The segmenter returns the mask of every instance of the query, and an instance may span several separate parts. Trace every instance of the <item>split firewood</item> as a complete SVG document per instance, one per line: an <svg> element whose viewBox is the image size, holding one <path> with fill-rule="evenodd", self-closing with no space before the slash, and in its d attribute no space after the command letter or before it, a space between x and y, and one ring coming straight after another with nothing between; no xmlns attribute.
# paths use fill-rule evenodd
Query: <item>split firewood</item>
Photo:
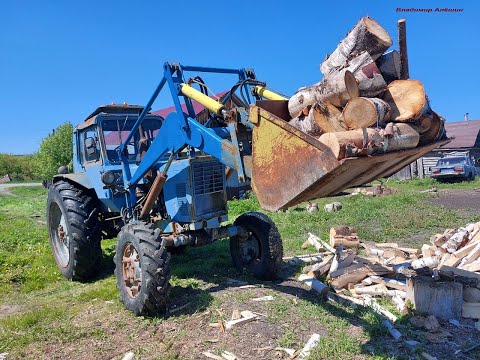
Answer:
<svg viewBox="0 0 480 360"><path fill-rule="evenodd" d="M309 237L308 236L308 240L319 252L319 249L325 249L330 252L335 254L336 252L335 248L334 248L325 242L315 235L311 233L308 233Z"/></svg>
<svg viewBox="0 0 480 360"><path fill-rule="evenodd" d="M340 258L341 260L341 255L343 251L343 245L339 245L336 250L335 255L333 258L330 268L329 274L336 271L338 269Z"/></svg>
<svg viewBox="0 0 480 360"><path fill-rule="evenodd" d="M367 278L370 283L380 283L385 285L386 287L404 291L406 290L406 283L407 282L388 278L383 278L379 276L369 276L371 277Z"/></svg>
<svg viewBox="0 0 480 360"><path fill-rule="evenodd" d="M337 270L329 272L329 276L330 278L334 278L347 274L356 272L361 269L365 271L365 264L361 263L354 263L350 265Z"/></svg>
<svg viewBox="0 0 480 360"><path fill-rule="evenodd" d="M246 310L241 312L241 318L239 319L227 321L224 323L225 327L226 330L230 329L235 326L241 324L253 321L254 320L259 316L250 311Z"/></svg>
<svg viewBox="0 0 480 360"><path fill-rule="evenodd" d="M397 248L399 247L397 243L376 243L376 246L380 248Z"/></svg>
<svg viewBox="0 0 480 360"><path fill-rule="evenodd" d="M330 54L323 62L320 67L321 71L324 75L343 67L351 59L363 52L367 50L374 60L378 59L392 44L392 40L388 32L379 25L376 21L369 17L363 17L339 44L333 53Z"/></svg>
<svg viewBox="0 0 480 360"><path fill-rule="evenodd" d="M480 243L473 243L477 245L462 259L462 260L460 264L462 266L468 265L469 264L476 260L480 255Z"/></svg>
<svg viewBox="0 0 480 360"><path fill-rule="evenodd" d="M408 311L405 301L404 302L405 297L396 296L392 296L394 297L391 297L392 302L394 303L397 310L398 311L403 315L404 315L409 312Z"/></svg>
<svg viewBox="0 0 480 360"><path fill-rule="evenodd" d="M324 275L328 273L330 269L332 260L334 256L332 255L324 258L324 260L320 263L315 264L304 269L307 273L311 273L317 279Z"/></svg>
<svg viewBox="0 0 480 360"><path fill-rule="evenodd" d="M474 272L479 272L480 270L480 260L476 260L471 263L464 265L458 267L460 268L467 271Z"/></svg>
<svg viewBox="0 0 480 360"><path fill-rule="evenodd" d="M421 248L423 258L424 257L430 257L434 255L435 251L432 247L426 244L423 244Z"/></svg>
<svg viewBox="0 0 480 360"><path fill-rule="evenodd" d="M345 268L349 267L353 262L355 260L356 254L355 252L351 252L339 262L338 268L339 270Z"/></svg>
<svg viewBox="0 0 480 360"><path fill-rule="evenodd" d="M469 243L461 247L453 253L454 256L462 259L468 255L479 245L479 242L469 242Z"/></svg>
<svg viewBox="0 0 480 360"><path fill-rule="evenodd" d="M382 319L382 325L387 328L387 329L391 335L395 340L399 340L402 336L402 334L395 328L393 326L387 319Z"/></svg>
<svg viewBox="0 0 480 360"><path fill-rule="evenodd" d="M298 356L299 359L303 359L309 357L311 350L317 346L320 340L320 335L315 333L309 338L309 339L303 348Z"/></svg>
<svg viewBox="0 0 480 360"><path fill-rule="evenodd" d="M411 122L417 120L427 113L431 112L427 97L423 86L421 82L417 80L396 80L388 85L386 91L382 94L381 98L389 104L391 111L390 115L392 121L399 122Z"/></svg>
<svg viewBox="0 0 480 360"><path fill-rule="evenodd" d="M336 247L342 244L344 248L358 248L360 243L357 234L353 228L346 226L341 226L339 227L332 227L330 230L330 244L332 247Z"/></svg>
<svg viewBox="0 0 480 360"><path fill-rule="evenodd" d="M396 296L403 299L407 296L405 291L397 290L388 290L385 285L381 284L375 284L377 285L365 286L358 286L354 288L354 292L361 295L380 296L392 297Z"/></svg>
<svg viewBox="0 0 480 360"><path fill-rule="evenodd" d="M306 284L306 285L314 290L321 295L324 296L329 290L328 286L324 284L318 280L306 274L301 274L298 279L300 281Z"/></svg>
<svg viewBox="0 0 480 360"><path fill-rule="evenodd" d="M390 108L386 102L378 98L359 97L349 101L344 108L342 115L343 120L348 130L371 127L370 126L382 124L389 120Z"/></svg>
<svg viewBox="0 0 480 360"><path fill-rule="evenodd" d="M460 247L468 240L468 233L466 229L462 228L460 228L457 232L448 239L441 247L450 253L453 253Z"/></svg>
<svg viewBox="0 0 480 360"><path fill-rule="evenodd" d="M283 258L283 262L284 260L288 265L292 265L293 266L301 264L312 263L321 262L324 258L323 254L317 253L318 254L302 256L290 257Z"/></svg>
<svg viewBox="0 0 480 360"><path fill-rule="evenodd" d="M401 62L399 53L395 50L391 50L386 52L379 57L376 61L376 63L383 77L387 83L397 80L401 78L400 72L401 68Z"/></svg>
<svg viewBox="0 0 480 360"><path fill-rule="evenodd" d="M415 260L411 262L411 267L414 269L420 269L425 267L429 267L431 268L436 267L439 263L439 259L436 257L426 257L428 258L423 258Z"/></svg>

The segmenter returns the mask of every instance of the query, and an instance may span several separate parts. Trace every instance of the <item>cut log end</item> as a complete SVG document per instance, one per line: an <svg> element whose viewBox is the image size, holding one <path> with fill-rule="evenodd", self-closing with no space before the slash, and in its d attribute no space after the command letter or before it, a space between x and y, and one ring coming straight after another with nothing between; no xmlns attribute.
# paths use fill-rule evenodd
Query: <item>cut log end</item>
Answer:
<svg viewBox="0 0 480 360"><path fill-rule="evenodd" d="M370 17L365 17L361 19L364 23L369 32L375 36L381 44L383 44L386 48L390 47L393 43L392 39L388 33L380 24Z"/></svg>
<svg viewBox="0 0 480 360"><path fill-rule="evenodd" d="M382 96L382 99L388 103L391 109L391 121L404 122L417 120L430 110L429 106L423 85L420 81L414 80L396 80L389 84L386 90Z"/></svg>

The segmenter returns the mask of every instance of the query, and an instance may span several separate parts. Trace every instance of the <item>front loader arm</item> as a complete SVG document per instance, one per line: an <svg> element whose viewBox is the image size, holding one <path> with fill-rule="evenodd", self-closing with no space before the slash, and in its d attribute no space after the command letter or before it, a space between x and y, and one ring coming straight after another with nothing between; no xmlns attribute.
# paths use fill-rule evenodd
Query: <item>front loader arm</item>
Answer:
<svg viewBox="0 0 480 360"><path fill-rule="evenodd" d="M233 142L223 138L216 133L221 131L205 127L192 118L186 117L189 127L186 131L182 128L183 114L171 113L165 120L159 131L138 167L136 171L132 176L128 185L131 187L137 184L154 165L164 156L169 153L176 153L185 147L190 146L214 157L227 166L235 170L240 174L244 173L243 165L240 156L238 145ZM225 135L228 132L224 131Z"/></svg>

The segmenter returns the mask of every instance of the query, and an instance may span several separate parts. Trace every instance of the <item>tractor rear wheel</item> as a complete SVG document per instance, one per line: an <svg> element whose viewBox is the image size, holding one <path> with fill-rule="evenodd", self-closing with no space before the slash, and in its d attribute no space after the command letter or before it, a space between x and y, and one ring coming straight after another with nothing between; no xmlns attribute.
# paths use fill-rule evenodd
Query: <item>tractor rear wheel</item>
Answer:
<svg viewBox="0 0 480 360"><path fill-rule="evenodd" d="M283 252L283 246L280 234L276 226L270 218L263 213L251 212L240 215L235 221L234 225L244 228L247 232L248 236L235 236L230 239L230 247L232 259L235 267L241 271L245 270L260 279L269 280L276 278L281 267Z"/></svg>
<svg viewBox="0 0 480 360"><path fill-rule="evenodd" d="M95 195L85 189L66 181L58 181L49 188L47 200L47 220L50 243L55 261L62 275L68 279L77 280L86 280L97 274L100 269L102 254L100 243L100 232L98 203Z"/></svg>
<svg viewBox="0 0 480 360"><path fill-rule="evenodd" d="M121 299L127 309L138 315L154 315L165 312L170 288L169 282L170 274L170 255L160 237L160 230L154 228L153 224L139 221L125 225L118 235L115 258L115 273L117 280L117 287L120 292Z"/></svg>

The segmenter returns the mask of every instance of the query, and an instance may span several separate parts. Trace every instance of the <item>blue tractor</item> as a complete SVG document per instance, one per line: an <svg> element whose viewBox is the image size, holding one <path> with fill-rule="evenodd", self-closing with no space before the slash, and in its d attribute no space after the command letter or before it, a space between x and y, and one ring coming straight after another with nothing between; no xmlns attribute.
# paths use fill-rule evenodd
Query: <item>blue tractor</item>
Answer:
<svg viewBox="0 0 480 360"><path fill-rule="evenodd" d="M244 157L251 156L251 142L252 124L248 122L249 105L264 92L274 98L283 99L264 88L265 84L256 80L253 71L245 69L225 69L182 66L168 62L164 67L164 75L147 106L113 105L99 107L83 122L76 127L73 136L73 172L56 175L48 194L47 213L50 242L55 260L63 276L75 280L87 280L98 273L102 255L100 244L101 239L118 236L115 259L117 285L126 308L138 315L161 313L165 308L169 290L170 262L170 250L177 247L207 244L221 238L230 238L231 250L234 265L241 270L247 270L260 279L273 279L278 272L282 257L282 242L275 224L263 213L247 213L236 219L233 225L224 225L227 219L226 178L235 172L241 182L251 175L243 166ZM208 96L208 89L199 76L186 80L183 73L192 71L235 75L238 79L234 86L218 101ZM150 112L151 107L165 84L169 88L176 111L163 118ZM194 111L192 99L205 107L207 114L200 124ZM200 90L193 89L195 83Z"/></svg>
<svg viewBox="0 0 480 360"><path fill-rule="evenodd" d="M266 84L257 80L252 70L195 67L166 62L163 69L163 77L146 106L116 105L100 107L75 129L73 136L73 172L55 175L48 194L47 215L50 242L55 260L64 277L75 280L87 280L98 273L102 255L100 240L116 236L115 273L121 298L126 307L138 315L162 313L165 309L169 290L170 250L189 245L204 245L223 238L229 238L233 263L237 269L248 272L261 279L274 279L278 273L283 255L282 241L277 227L264 213L244 213L227 226L226 180L230 176L237 176L240 183L250 179L253 192L264 210L273 211L290 207L305 201L338 193L346 188L363 184L392 174L447 141L439 141L417 148L372 156L338 160L329 147L291 125L287 98L266 88ZM235 76L237 82L218 100L209 96L209 88L199 75L187 79L185 74L193 72ZM164 118L149 112L164 86L169 90L175 110ZM205 107L202 114L195 113L192 100Z"/></svg>

